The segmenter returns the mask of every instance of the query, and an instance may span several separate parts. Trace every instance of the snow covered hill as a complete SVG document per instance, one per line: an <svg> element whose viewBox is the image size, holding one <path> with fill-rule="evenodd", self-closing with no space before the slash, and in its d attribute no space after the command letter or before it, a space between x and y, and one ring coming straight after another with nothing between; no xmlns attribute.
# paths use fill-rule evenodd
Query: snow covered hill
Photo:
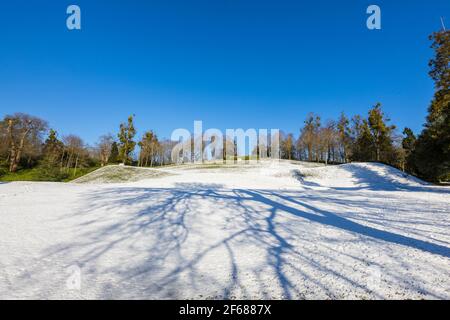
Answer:
<svg viewBox="0 0 450 320"><path fill-rule="evenodd" d="M390 166L377 163L356 163L354 164L348 164L337 166L332 166L325 168L303 169L301 171L308 181L315 182L323 186L338 188L360 188L378 190L406 190L419 187L427 186L429 184Z"/></svg>
<svg viewBox="0 0 450 320"><path fill-rule="evenodd" d="M404 298L450 299L450 188L430 185L388 166L364 163L338 166L325 166L285 161L279 163L267 162L242 166L190 165L160 169L146 169L107 167L73 183L0 183L0 298L83 299L106 298L158 299L181 298L219 298L357 299Z"/></svg>
<svg viewBox="0 0 450 320"><path fill-rule="evenodd" d="M111 166L106 166L88 174L77 179L71 182L76 183L94 183L92 184L108 183L132 182L150 178L155 178L165 176L169 174L164 171L150 168L144 168L127 166L115 165L109 165Z"/></svg>

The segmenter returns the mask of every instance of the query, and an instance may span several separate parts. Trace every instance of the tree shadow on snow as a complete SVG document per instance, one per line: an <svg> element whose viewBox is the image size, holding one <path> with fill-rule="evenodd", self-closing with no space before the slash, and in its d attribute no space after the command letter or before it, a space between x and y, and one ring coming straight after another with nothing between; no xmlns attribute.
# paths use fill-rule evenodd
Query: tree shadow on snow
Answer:
<svg viewBox="0 0 450 320"><path fill-rule="evenodd" d="M264 251L264 264L253 270L252 275L258 284L264 283L264 274L269 268L276 276L276 282L282 292L281 298L302 298L302 293L285 270L293 270L302 278L307 278L330 297L334 294L327 284L311 277L285 257L290 254L313 268L330 274L355 288L370 292L363 284L357 283L341 272L320 264L305 252L299 252L292 243L294 238L302 236L292 232L289 223L278 222L280 213L287 219L299 218L303 221L361 237L361 241L368 240L399 245L448 258L450 257L450 247L361 224L353 219L318 208L307 194L291 193L274 190L223 189L220 185L183 183L171 188L113 187L99 190L90 194L87 201L90 205L77 217L81 234L78 242L47 249L47 256L70 255L82 266L93 268L118 247L125 246L130 250L130 261L134 251L138 254L145 252L146 257L133 264L126 261L116 261L101 273L124 273L123 285L130 284L139 291L134 294L142 297L175 298L187 298L180 293L187 287L194 291L203 287L221 288L213 298L233 298L233 293L237 288L248 297L252 297L241 273L240 246L253 245ZM228 265L222 267L230 269L227 281L202 274L198 266L217 248L226 253ZM202 232L213 228L222 232L210 241L189 242L190 237L200 237ZM215 220L208 219L224 210L228 214L214 226ZM185 246L197 245L187 254ZM264 293L264 298L273 298L269 293ZM106 297L121 298L112 293L110 297L105 293ZM312 241L306 238L301 241Z"/></svg>
<svg viewBox="0 0 450 320"><path fill-rule="evenodd" d="M332 189L345 191L358 190L387 191L402 191L427 192L450 193L450 188L434 186L415 177L389 166L378 164L378 170L371 170L365 167L351 166L347 166L346 170L351 173L356 182L360 186L356 187L333 187ZM415 185L410 185L401 182L395 179L407 179L415 183Z"/></svg>

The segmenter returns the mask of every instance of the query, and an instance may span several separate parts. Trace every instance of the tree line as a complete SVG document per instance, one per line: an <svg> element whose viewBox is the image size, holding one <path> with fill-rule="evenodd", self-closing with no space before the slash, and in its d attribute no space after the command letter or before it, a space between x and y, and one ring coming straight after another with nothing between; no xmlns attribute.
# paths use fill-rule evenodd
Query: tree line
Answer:
<svg viewBox="0 0 450 320"><path fill-rule="evenodd" d="M11 115L6 115L0 122L0 176L10 173L33 168L39 171L39 178L43 180L59 181L78 176L77 172L82 169L99 167L109 164L117 164L122 163L127 165L148 166L157 166L171 163L170 152L174 143L167 140L160 141L154 131L148 131L144 133L140 141L136 143L134 140L136 133L133 122L133 116L129 117L127 122L120 124L117 136L110 134L102 135L93 147L85 143L79 136L71 134L60 137L57 131L49 127L47 121L24 113L16 113ZM137 160L134 153L137 145L139 150Z"/></svg>
<svg viewBox="0 0 450 320"><path fill-rule="evenodd" d="M390 120L382 110L380 102L370 109L365 117L357 115L349 119L343 112L338 120L332 120L322 123L320 116L313 114L308 115L297 139L291 133L282 135L281 147L282 157L286 159L313 161L328 163L344 163L358 161L376 161L388 164L429 181L442 182L450 180L450 31L440 31L429 36L436 55L429 62L430 70L429 74L435 85L435 93L429 109L424 128L417 137L410 128L404 128L401 135L396 130L396 126L390 123Z"/></svg>
<svg viewBox="0 0 450 320"><path fill-rule="evenodd" d="M442 31L431 34L430 39L436 55L429 62L430 70L429 74L435 85L435 93L432 101L428 109L428 114L424 128L417 137L410 128L404 128L401 135L396 130L396 126L390 123L390 120L382 110L380 102L370 109L365 117L357 115L350 119L343 112L338 120L332 120L322 123L320 116L313 114L308 115L297 139L291 133L282 135L281 147L282 157L286 159L313 161L328 163L344 163L358 161L376 161L388 164L429 181L439 182L450 181L450 31Z"/></svg>
<svg viewBox="0 0 450 320"><path fill-rule="evenodd" d="M282 133L280 139L280 152L283 159L321 162L327 164L374 161L388 164L429 181L450 181L450 31L442 31L431 34L430 38L435 54L429 63L430 69L429 74L435 85L435 93L429 108L424 129L417 137L410 128L403 128L401 135L382 109L382 105L378 103L368 110L367 114L350 117L343 113L335 120L323 121L319 115L312 113L308 114L297 137L290 133ZM0 122L0 176L9 172L13 173L23 169L38 168L43 179L58 181L77 175L77 170L120 163L145 167L166 165L172 163L171 152L176 143L166 139L160 139L153 130L145 131L140 139L136 139L137 130L134 125L134 116L130 116L124 123L120 124L117 135L108 134L101 136L94 146L86 145L81 138L75 135L59 136L55 130L50 128L45 120L21 112L11 115L6 115Z"/></svg>
<svg viewBox="0 0 450 320"><path fill-rule="evenodd" d="M383 113L380 102L370 109L366 118L359 115L349 118L342 112L338 120L329 120L324 123L319 115L311 113L307 116L297 139L292 133L286 134L282 132L280 146L282 159L321 162L326 164L331 163L365 162L372 161L383 162L404 169L405 165L405 152L401 143L401 137L395 134L396 127L390 124L390 119Z"/></svg>

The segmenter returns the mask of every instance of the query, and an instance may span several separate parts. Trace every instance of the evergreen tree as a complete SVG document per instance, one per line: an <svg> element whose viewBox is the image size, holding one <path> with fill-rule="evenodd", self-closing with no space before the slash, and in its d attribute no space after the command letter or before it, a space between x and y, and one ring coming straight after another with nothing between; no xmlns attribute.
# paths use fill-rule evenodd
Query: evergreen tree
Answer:
<svg viewBox="0 0 450 320"><path fill-rule="evenodd" d="M385 114L382 112L380 103L377 103L370 111L369 109L368 123L370 131L372 144L373 144L373 152L375 156L374 160L379 162L380 161L388 162L388 159L393 150L392 139L391 135L396 126L388 126L387 123L391 119L386 118Z"/></svg>
<svg viewBox="0 0 450 320"><path fill-rule="evenodd" d="M362 119L360 116L355 116L353 119L353 132L355 140L352 150L352 161L373 161L374 157L373 150L373 143L372 136L370 130L369 125L366 119Z"/></svg>
<svg viewBox="0 0 450 320"><path fill-rule="evenodd" d="M110 156L108 162L112 164L115 164L119 162L119 153L118 146L117 142L114 141L111 146L111 151Z"/></svg>
<svg viewBox="0 0 450 320"><path fill-rule="evenodd" d="M402 141L402 144L403 150L404 148L407 153L407 155L411 154L414 149L416 141L416 137L413 132L410 128L406 127L403 132L404 137L405 136Z"/></svg>
<svg viewBox="0 0 450 320"><path fill-rule="evenodd" d="M337 124L338 140L340 145L340 149L341 157L343 162L346 163L348 162L351 154L351 142L352 144L351 135L351 130L349 126L350 123L348 118L345 116L344 112L342 112L339 119Z"/></svg>
<svg viewBox="0 0 450 320"><path fill-rule="evenodd" d="M402 141L402 147L404 154L404 159L406 164L405 167L406 170L411 173L415 173L416 171L413 158L412 155L414 151L416 143L416 137L411 129L406 127L403 132L404 137Z"/></svg>
<svg viewBox="0 0 450 320"><path fill-rule="evenodd" d="M64 146L63 142L60 141L57 136L58 136L57 132L53 129L50 129L48 138L45 140L43 148L43 154L45 158L49 158L53 162L57 163L56 162L60 161L61 157L62 154L64 150Z"/></svg>
<svg viewBox="0 0 450 320"><path fill-rule="evenodd" d="M122 123L120 126L120 131L118 135L119 141L119 157L120 161L124 164L131 164L132 160L131 155L135 148L136 143L133 139L136 133L133 122L133 116L130 116L127 123Z"/></svg>
<svg viewBox="0 0 450 320"><path fill-rule="evenodd" d="M63 142L58 139L58 134L54 129L50 129L48 138L45 140L43 148L43 158L40 164L40 178L44 180L51 181L60 181L68 176L67 173L63 172L61 168L64 154L64 146Z"/></svg>
<svg viewBox="0 0 450 320"><path fill-rule="evenodd" d="M441 31L430 36L430 40L433 40L432 48L435 50L435 57L430 61L429 65L431 69L429 74L435 84L435 94L428 111L427 121L423 130L418 139L412 156L414 163L419 175L425 179L446 181L450 180L450 31Z"/></svg>

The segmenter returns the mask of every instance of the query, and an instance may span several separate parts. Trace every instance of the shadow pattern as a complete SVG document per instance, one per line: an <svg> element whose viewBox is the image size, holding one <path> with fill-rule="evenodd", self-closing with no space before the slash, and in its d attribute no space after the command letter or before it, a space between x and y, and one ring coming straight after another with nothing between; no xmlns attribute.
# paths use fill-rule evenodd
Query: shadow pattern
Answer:
<svg viewBox="0 0 450 320"><path fill-rule="evenodd" d="M162 299L185 298L216 298L223 299L246 298L281 298L285 299L320 298L346 298L350 289L350 297L365 298L386 298L384 291L368 287L366 279L371 277L369 265L383 269L383 286L401 284L399 288L405 292L416 291L427 297L445 298L441 291L435 291L426 284L426 278L416 271L413 282L408 282L408 270L430 258L444 260L443 264L450 262L450 246L444 235L450 226L444 219L439 227L443 234L439 241L423 232L428 224L436 225L436 220L424 218L423 214L413 217L409 207L396 207L394 199L375 199L371 201L357 197L349 198L348 193L337 190L315 192L311 190L299 191L228 189L216 184L203 184L187 183L171 188L114 187L100 189L86 196L88 205L76 216L66 218L78 220L77 241L49 247L42 258L73 260L85 270L88 281L106 283L97 296L103 298L153 298ZM447 284L450 279L449 270L438 266L420 271L424 274L438 274ZM394 220L387 214L383 214L390 200L399 220ZM422 206L433 214L433 207ZM359 212L364 207L366 214Z"/></svg>

